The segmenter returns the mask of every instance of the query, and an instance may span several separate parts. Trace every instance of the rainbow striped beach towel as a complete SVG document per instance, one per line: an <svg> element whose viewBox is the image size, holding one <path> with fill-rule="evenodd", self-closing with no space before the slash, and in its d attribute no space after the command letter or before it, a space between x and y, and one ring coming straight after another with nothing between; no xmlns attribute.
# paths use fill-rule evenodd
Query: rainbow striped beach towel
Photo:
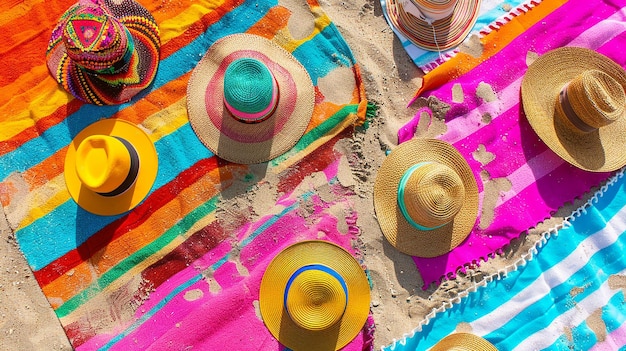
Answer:
<svg viewBox="0 0 626 351"><path fill-rule="evenodd" d="M37 0L24 3L4 2L0 5L0 27L5 35L0 47L0 60L7 69L0 78L0 198L6 219L45 296L52 306L73 346L78 350L133 349L220 349L227 346L240 350L281 350L281 346L268 332L258 314L258 285L266 265L282 248L298 240L319 238L332 241L359 255L352 246L358 234L355 214L344 195L347 190L338 181L338 169L347 165L333 147L336 141L364 120L369 111L357 62L335 26L316 1L177 0L168 2L139 0L154 16L161 30L161 61L153 85L130 102L117 106L84 105L62 89L48 73L44 56L52 28L74 0L48 1ZM229 34L244 32L263 36L281 45L303 63L314 83L316 96L313 117L303 137L291 151L265 164L249 166L229 163L215 157L198 139L187 122L186 89L191 71L213 42ZM134 122L148 132L158 151L159 167L156 182L147 198L133 210L122 215L101 217L82 210L70 197L64 184L63 165L68 143L82 129L101 118L118 118ZM347 350L371 349L373 325L371 319ZM237 202L244 196L256 204L252 209Z"/></svg>
<svg viewBox="0 0 626 351"><path fill-rule="evenodd" d="M464 156L470 165L478 182L481 200L479 217L473 230L463 243L448 254L434 258L413 258L424 280L424 287L455 275L457 271L487 260L519 235L549 217L566 203L584 194L607 179L611 174L586 172L568 164L551 151L536 135L525 117L520 99L520 85L529 63L536 57L552 49L564 46L579 46L595 50L611 58L625 68L626 61L622 48L626 47L626 7L622 1L553 0L540 3L522 15L516 17L498 30L490 33L481 40L482 54L477 57L461 52L425 76L422 88L418 92L419 99L414 102L426 107L419 111L414 119L399 130L399 143L413 138L421 115L428 117L431 110L428 106L437 105L440 119L445 117L446 131L437 137L453 144Z"/></svg>
<svg viewBox="0 0 626 351"><path fill-rule="evenodd" d="M435 310L410 333L382 350L394 351L411 350L426 350L446 336L459 331L471 332L487 339L501 351L524 350L622 350L626 349L626 237L626 178L622 170L605 185L584 205L572 213L560 226L544 233L542 239L515 263L460 294L458 298Z"/></svg>

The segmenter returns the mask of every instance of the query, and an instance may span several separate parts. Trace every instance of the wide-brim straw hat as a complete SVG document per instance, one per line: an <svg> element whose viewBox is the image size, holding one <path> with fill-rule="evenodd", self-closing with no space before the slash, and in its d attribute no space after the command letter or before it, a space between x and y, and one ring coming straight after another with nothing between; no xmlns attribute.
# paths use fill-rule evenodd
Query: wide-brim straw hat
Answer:
<svg viewBox="0 0 626 351"><path fill-rule="evenodd" d="M370 298L369 283L361 266L349 252L333 243L317 240L299 242L284 249L269 264L262 278L259 295L260 310L263 321L273 336L282 344L294 351L324 351L337 350L345 346L362 330L369 314Z"/></svg>
<svg viewBox="0 0 626 351"><path fill-rule="evenodd" d="M67 188L71 196L79 206L89 212L100 215L116 215L129 211L140 203L150 191L156 178L158 167L158 158L155 146L146 132L136 125L124 120L114 119L105 119L91 124L76 135L68 147L65 160L64 173ZM93 186L86 178L94 178L117 181L115 189L104 189L104 185L98 183L99 188ZM108 143L118 144L122 148L116 149ZM125 156L127 161L118 161ZM86 169L79 168L84 164ZM123 172L118 175L114 172Z"/></svg>
<svg viewBox="0 0 626 351"><path fill-rule="evenodd" d="M525 115L533 129L546 145L564 160L577 167L589 171L600 172L616 170L626 165L626 153L624 149L626 142L626 98L624 94L626 87L626 73L622 67L607 57L586 48L564 47L546 53L531 64L523 78L521 90ZM572 97L570 113L565 113L560 95L562 91L567 91L566 96ZM585 124L601 123L595 126L585 126ZM586 131L580 130L588 127L592 127Z"/></svg>
<svg viewBox="0 0 626 351"><path fill-rule="evenodd" d="M494 345L482 337L469 333L455 333L444 337L428 351L498 351Z"/></svg>
<svg viewBox="0 0 626 351"><path fill-rule="evenodd" d="M305 67L290 53L275 43L265 38L250 34L232 34L217 41L212 45L193 71L188 83L187 94L187 104L190 123L194 131L205 146L219 157L235 163L250 164L266 162L290 150L302 137L311 119L315 102L315 90L311 79ZM229 65L239 59L254 59L264 64L274 77L278 90L278 100L272 114L257 123L245 123L231 113L224 103L224 76Z"/></svg>
<svg viewBox="0 0 626 351"><path fill-rule="evenodd" d="M72 6L62 15L52 33L46 53L47 66L51 74L62 87L81 101L98 105L110 105L123 103L128 101L151 84L156 74L159 61L160 40L158 27L154 18L147 9L134 0L105 0L92 3L82 1ZM71 52L68 56L68 46Z"/></svg>
<svg viewBox="0 0 626 351"><path fill-rule="evenodd" d="M476 223L478 211L478 188L476 180L466 160L453 146L446 142L434 139L413 139L397 146L384 160L378 171L374 186L374 205L377 218L382 231L389 243L402 252L412 256L423 257L436 257L449 252L464 241ZM440 195L450 190L449 186L454 185L453 190L461 188L462 192L453 195L452 199L456 206L456 211L448 213L445 221L437 225L425 224L418 229L420 223L414 224L409 222L400 205L399 190L405 176L417 167L427 163L436 165L445 171L444 178L425 185L421 188L411 190L427 200L423 209L437 216L439 211L443 216L445 209L437 208L438 200L442 205L449 203ZM426 205L431 205L432 209Z"/></svg>
<svg viewBox="0 0 626 351"><path fill-rule="evenodd" d="M419 3L415 0L386 0L386 6L387 14L392 26L415 45L424 49L432 51L443 51L457 46L462 43L472 29L477 19L481 0L457 0L451 14L443 19L431 20L423 16L417 16L411 13L411 8L418 10L428 2L422 1Z"/></svg>

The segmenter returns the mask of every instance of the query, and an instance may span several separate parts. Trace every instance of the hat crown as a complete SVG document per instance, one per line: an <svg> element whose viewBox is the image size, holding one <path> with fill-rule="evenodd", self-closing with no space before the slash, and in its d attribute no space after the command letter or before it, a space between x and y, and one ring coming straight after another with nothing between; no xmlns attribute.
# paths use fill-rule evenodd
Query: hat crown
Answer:
<svg viewBox="0 0 626 351"><path fill-rule="evenodd" d="M124 182L131 171L131 155L126 145L120 140L114 137L105 135L94 135L86 138L80 143L77 149L75 165L77 174L84 186L98 193L107 193L112 192L119 188Z"/></svg>
<svg viewBox="0 0 626 351"><path fill-rule="evenodd" d="M457 0L411 0L413 3L426 18L434 20L439 20L450 16L453 12L457 2Z"/></svg>
<svg viewBox="0 0 626 351"><path fill-rule="evenodd" d="M100 7L94 6L84 6L77 9L68 19L63 30L63 42L70 59L83 68L96 71L108 69L115 64L128 58L132 47L132 39L122 23L113 16Z"/></svg>
<svg viewBox="0 0 626 351"><path fill-rule="evenodd" d="M344 314L347 304L347 289L346 284L342 277L329 267L318 265L308 265L295 272L287 284L285 292L285 307L292 321L303 329L314 331L324 330L337 323Z"/></svg>
<svg viewBox="0 0 626 351"><path fill-rule="evenodd" d="M276 81L271 72L263 62L253 58L240 58L230 63L227 68L224 75L224 101L226 106L236 119L246 123L252 123L259 122L267 118L274 110L276 106L278 98L278 89Z"/></svg>
<svg viewBox="0 0 626 351"><path fill-rule="evenodd" d="M400 184L399 197L400 206L408 221L423 230L434 229L450 222L462 207L465 196L465 188L459 175L451 168L443 164L435 162L417 164L406 172Z"/></svg>
<svg viewBox="0 0 626 351"><path fill-rule="evenodd" d="M584 131L591 131L605 126L619 119L624 115L626 102L626 95L623 88L619 82L608 74L599 70L587 70L577 76L564 88L567 101L565 103L570 105L572 110L575 115L573 118L577 118L585 124L581 129ZM571 121L573 116L569 116L565 113Z"/></svg>

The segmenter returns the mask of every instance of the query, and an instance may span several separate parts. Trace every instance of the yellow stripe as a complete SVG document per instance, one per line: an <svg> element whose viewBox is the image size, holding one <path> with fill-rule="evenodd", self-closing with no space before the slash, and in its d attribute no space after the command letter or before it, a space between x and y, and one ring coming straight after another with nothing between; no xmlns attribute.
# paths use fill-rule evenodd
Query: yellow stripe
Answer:
<svg viewBox="0 0 626 351"><path fill-rule="evenodd" d="M326 14L322 13L314 13L316 16L314 23L315 23L314 29L309 36L300 40L295 40L292 38L288 28L284 28L279 31L278 32L274 39L275 42L290 52L294 51L301 45L306 42L310 40L324 30L327 26L331 24L331 20Z"/></svg>
<svg viewBox="0 0 626 351"><path fill-rule="evenodd" d="M159 25L161 33L161 41L163 45L174 38L179 36L183 33L197 21L205 15L213 11L224 4L225 1L204 1L203 4L195 3L176 16L163 21Z"/></svg>

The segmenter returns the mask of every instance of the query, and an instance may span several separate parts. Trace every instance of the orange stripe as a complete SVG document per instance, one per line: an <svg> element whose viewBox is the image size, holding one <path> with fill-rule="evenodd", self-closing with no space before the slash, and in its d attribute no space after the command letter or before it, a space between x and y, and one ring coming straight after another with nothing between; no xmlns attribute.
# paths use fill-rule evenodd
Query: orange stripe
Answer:
<svg viewBox="0 0 626 351"><path fill-rule="evenodd" d="M170 202L153 212L147 220L139 226L113 241L97 252L88 252L91 258L85 260L68 272L43 287L44 294L66 301L95 282L101 275L137 251L141 249L163 234L164 230L170 228L177 222L203 203L209 200L218 193L217 184L227 187L233 178L233 172L238 172L243 166L237 164L230 167L219 167L209 172L195 183L181 191ZM53 309L60 306L53 303Z"/></svg>
<svg viewBox="0 0 626 351"><path fill-rule="evenodd" d="M272 33L278 33L280 29L284 28L287 26L290 15L291 17L291 12L287 9L281 6L277 6L271 8L261 20L247 30L248 33L253 34L260 36L266 37L268 39L272 40Z"/></svg>
<svg viewBox="0 0 626 351"><path fill-rule="evenodd" d="M459 52L449 60L434 69L423 77L422 85L417 91L411 103L424 92L430 90L434 89L468 72L497 53L526 30L534 25L557 8L563 5L568 0L555 0L553 1L543 1L540 6L536 6L524 14L513 18L509 23L499 29L491 31L481 39L483 50L481 57L475 57L463 52Z"/></svg>

